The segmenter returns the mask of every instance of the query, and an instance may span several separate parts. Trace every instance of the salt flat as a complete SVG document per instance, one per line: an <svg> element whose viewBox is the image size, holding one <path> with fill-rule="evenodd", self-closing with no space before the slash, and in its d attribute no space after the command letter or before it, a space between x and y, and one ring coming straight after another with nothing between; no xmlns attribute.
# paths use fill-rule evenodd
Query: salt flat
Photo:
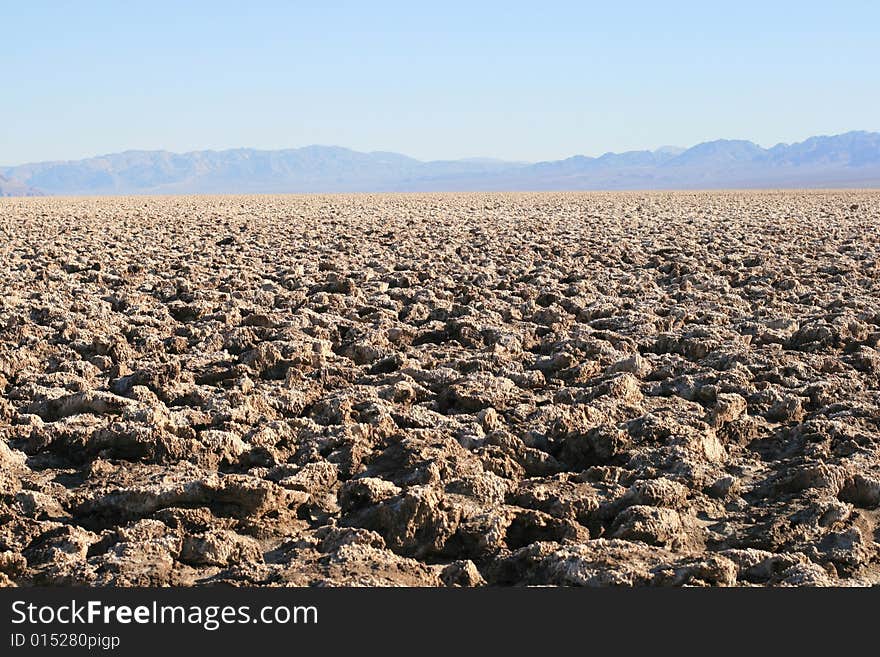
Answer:
<svg viewBox="0 0 880 657"><path fill-rule="evenodd" d="M0 584L193 585L228 582L256 585L751 585L866 585L880 583L880 191L167 197L0 199Z"/></svg>

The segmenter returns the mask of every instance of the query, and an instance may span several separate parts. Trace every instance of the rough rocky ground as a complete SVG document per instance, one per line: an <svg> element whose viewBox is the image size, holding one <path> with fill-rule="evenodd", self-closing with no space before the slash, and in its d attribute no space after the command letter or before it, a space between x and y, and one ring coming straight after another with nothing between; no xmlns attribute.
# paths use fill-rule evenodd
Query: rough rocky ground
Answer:
<svg viewBox="0 0 880 657"><path fill-rule="evenodd" d="M880 583L880 192L707 193L62 199L6 199L0 205L0 580L5 585L539 585L875 585Z"/></svg>

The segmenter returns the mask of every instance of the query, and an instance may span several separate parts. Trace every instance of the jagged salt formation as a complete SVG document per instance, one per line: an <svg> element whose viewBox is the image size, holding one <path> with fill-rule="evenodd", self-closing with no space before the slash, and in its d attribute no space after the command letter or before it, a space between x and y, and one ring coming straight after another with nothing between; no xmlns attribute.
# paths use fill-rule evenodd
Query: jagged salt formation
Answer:
<svg viewBox="0 0 880 657"><path fill-rule="evenodd" d="M864 585L880 583L880 409L880 290L880 193L789 193L605 194L33 199L0 201L0 582L9 585L195 585L222 582L250 585Z"/></svg>

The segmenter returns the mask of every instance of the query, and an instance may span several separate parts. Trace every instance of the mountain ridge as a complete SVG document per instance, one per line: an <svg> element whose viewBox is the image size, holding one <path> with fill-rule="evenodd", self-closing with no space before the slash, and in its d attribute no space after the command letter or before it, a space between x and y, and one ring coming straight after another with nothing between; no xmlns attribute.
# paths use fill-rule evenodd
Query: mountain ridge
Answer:
<svg viewBox="0 0 880 657"><path fill-rule="evenodd" d="M139 194L430 191L597 190L800 186L805 187L880 186L880 132L853 131L841 134L816 136L790 144L779 143L767 149L742 139L716 139L685 148L664 146L657 149L605 153L596 157L577 155L564 159L530 163L481 158L424 161L389 151L358 152L344 147L315 145L275 150L243 148L176 153L165 150L130 150L78 160L61 160L0 167L0 189L30 195L38 189L49 195L94 195Z"/></svg>
<svg viewBox="0 0 880 657"><path fill-rule="evenodd" d="M38 196L45 195L41 191L27 186L19 182L10 180L4 176L0 174L0 197L23 197Z"/></svg>

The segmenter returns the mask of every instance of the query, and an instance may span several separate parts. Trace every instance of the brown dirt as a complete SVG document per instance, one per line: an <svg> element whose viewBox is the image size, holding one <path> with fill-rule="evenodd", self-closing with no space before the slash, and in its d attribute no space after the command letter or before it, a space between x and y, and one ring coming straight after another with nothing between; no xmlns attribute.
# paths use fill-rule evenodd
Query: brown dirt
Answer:
<svg viewBox="0 0 880 657"><path fill-rule="evenodd" d="M462 585L867 585L880 583L880 236L880 192L728 193L422 195L1 200L0 216L0 583L22 585Z"/></svg>

